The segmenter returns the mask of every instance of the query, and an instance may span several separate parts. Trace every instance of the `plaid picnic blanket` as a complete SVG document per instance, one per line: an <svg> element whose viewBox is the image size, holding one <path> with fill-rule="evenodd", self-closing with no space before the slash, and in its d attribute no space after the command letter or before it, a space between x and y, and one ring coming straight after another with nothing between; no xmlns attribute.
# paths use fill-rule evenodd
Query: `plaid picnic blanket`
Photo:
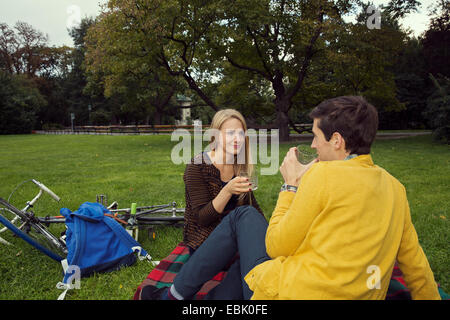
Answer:
<svg viewBox="0 0 450 320"><path fill-rule="evenodd" d="M180 270L183 265L187 262L190 257L189 248L182 243L179 243L176 248L153 269L137 289L134 295L134 300L140 300L141 296L140 295L143 287L150 285L159 288L171 286L176 275ZM210 280L204 284L200 290L196 295L194 299L197 300L201 300L205 297L207 293L220 283L225 277L227 272L225 270L220 272Z"/></svg>
<svg viewBox="0 0 450 320"><path fill-rule="evenodd" d="M144 281L140 285L137 289L134 295L134 300L140 300L142 288L149 285L154 286L158 288L171 286L176 275L180 270L184 263L188 261L190 254L188 247L182 243L179 243L175 249L152 270ZM410 300L411 296L409 291L403 278L403 274L396 263L394 268L387 294L386 300ZM220 283L226 277L226 270L220 272L210 280L204 284L194 299L197 300L202 300L208 292ZM450 299L450 295L444 292L442 288L438 287L441 298L446 300ZM229 267L232 262L230 262Z"/></svg>
<svg viewBox="0 0 450 320"><path fill-rule="evenodd" d="M396 263L394 267L393 274L392 274L388 290L386 297L386 300L411 300L411 295L408 289L404 280L403 275L400 269ZM450 300L450 295L444 292L438 283L438 290L442 300Z"/></svg>

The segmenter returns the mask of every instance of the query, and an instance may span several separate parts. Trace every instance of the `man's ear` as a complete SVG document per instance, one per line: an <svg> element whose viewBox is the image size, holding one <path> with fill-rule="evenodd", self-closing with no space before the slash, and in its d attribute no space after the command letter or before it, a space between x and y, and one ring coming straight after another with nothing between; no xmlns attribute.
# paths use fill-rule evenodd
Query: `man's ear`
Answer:
<svg viewBox="0 0 450 320"><path fill-rule="evenodd" d="M334 132L330 140L334 149L337 150L345 150L345 141L341 134L337 132Z"/></svg>

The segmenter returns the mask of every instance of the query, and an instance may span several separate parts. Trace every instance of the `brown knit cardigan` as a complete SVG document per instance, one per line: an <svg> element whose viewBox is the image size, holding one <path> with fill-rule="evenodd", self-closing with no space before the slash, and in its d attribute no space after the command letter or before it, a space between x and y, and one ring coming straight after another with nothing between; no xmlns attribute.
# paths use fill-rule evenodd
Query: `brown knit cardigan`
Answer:
<svg viewBox="0 0 450 320"><path fill-rule="evenodd" d="M203 157L203 152L193 158L190 163L186 167L184 175L186 208L185 209L185 221L183 233L184 239L184 243L193 249L197 249L206 239L209 235L220 222L232 209L219 213L215 210L212 204L212 200L218 195L222 188L222 182L220 178L220 172L211 162L207 156ZM252 192L248 192L242 200L238 200L237 206L245 205L249 205L251 196L251 205L257 209L262 214L263 214Z"/></svg>

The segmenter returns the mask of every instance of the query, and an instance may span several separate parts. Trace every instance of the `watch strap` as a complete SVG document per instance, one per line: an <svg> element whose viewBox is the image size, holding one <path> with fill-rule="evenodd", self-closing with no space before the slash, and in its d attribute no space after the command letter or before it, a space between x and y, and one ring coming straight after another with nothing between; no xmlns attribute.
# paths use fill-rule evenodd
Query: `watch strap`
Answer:
<svg viewBox="0 0 450 320"><path fill-rule="evenodd" d="M286 184L285 182L281 187L280 192L283 191L288 191L296 193L298 189L296 186Z"/></svg>

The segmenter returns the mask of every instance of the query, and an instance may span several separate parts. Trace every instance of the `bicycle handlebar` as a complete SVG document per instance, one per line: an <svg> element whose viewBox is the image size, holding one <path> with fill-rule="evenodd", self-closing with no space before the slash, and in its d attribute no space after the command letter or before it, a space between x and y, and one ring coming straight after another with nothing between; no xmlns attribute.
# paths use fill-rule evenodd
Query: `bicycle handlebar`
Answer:
<svg viewBox="0 0 450 320"><path fill-rule="evenodd" d="M59 197L52 191L50 189L40 182L34 179L32 179L32 182L36 184L40 189L46 192L54 199L58 202L60 201L60 197Z"/></svg>

